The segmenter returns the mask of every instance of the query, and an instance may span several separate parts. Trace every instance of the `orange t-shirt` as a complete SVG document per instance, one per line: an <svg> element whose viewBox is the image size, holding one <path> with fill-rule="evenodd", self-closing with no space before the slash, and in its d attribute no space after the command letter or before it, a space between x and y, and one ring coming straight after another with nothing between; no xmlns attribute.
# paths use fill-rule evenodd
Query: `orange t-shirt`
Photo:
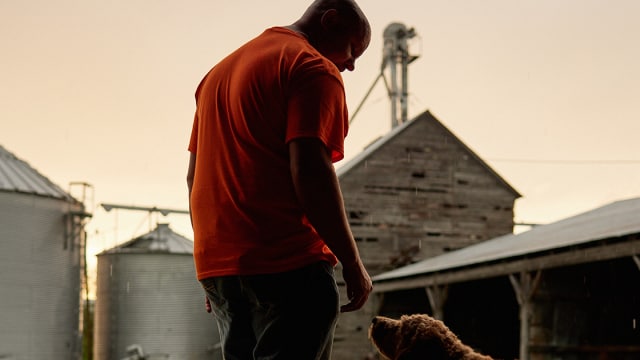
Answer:
<svg viewBox="0 0 640 360"><path fill-rule="evenodd" d="M337 260L307 219L296 197L289 167L288 143L294 138L313 137L320 139L330 149L333 162L343 159L343 143L349 126L343 82L338 68L311 46L304 37L285 28L273 27L244 45L217 64L203 79L196 92L196 112L188 151L196 154L195 174L190 201L195 240L194 256L198 280L215 276L261 274L288 271L323 259L335 265Z"/></svg>

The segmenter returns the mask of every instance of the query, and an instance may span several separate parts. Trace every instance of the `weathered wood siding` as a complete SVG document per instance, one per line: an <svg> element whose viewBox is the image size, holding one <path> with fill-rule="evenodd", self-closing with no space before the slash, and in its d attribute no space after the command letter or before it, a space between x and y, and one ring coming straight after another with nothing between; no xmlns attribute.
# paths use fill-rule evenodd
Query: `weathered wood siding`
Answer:
<svg viewBox="0 0 640 360"><path fill-rule="evenodd" d="M390 137L382 139L370 149L368 155L349 165L349 171L339 173L347 214L364 263L372 276L407 264L512 232L513 226L513 204L519 194L504 181L454 135L427 111ZM366 329L377 310L375 299L363 310L341 316L336 333L337 340L334 345L334 359L360 359L373 350L367 337Z"/></svg>
<svg viewBox="0 0 640 360"><path fill-rule="evenodd" d="M340 178L345 204L352 229L367 267L373 275L405 264L460 248L512 232L514 199L520 196L448 130L429 113L424 113L401 132L381 146Z"/></svg>

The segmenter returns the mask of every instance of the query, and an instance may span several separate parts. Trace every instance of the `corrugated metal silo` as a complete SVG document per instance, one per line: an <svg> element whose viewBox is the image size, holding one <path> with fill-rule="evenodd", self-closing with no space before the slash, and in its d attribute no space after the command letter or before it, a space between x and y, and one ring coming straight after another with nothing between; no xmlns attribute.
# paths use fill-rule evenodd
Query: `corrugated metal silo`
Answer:
<svg viewBox="0 0 640 360"><path fill-rule="evenodd" d="M167 224L160 224L155 230L114 248L98 254L94 337L94 360L138 359L126 350L139 347L148 359L197 360L220 359L219 337L215 320L204 310L204 293L196 279L192 255L194 243L170 229Z"/></svg>
<svg viewBox="0 0 640 360"><path fill-rule="evenodd" d="M22 160L0 146L0 344L0 359L24 360L41 359L67 360L79 359L80 345L79 323L80 285L80 268L83 263L84 234L80 220L84 214L84 206Z"/></svg>

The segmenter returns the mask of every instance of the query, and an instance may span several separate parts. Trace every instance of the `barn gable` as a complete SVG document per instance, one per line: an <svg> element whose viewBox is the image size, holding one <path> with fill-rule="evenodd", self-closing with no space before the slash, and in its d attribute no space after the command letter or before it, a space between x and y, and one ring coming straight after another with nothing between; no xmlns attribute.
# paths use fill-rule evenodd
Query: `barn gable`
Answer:
<svg viewBox="0 0 640 360"><path fill-rule="evenodd" d="M395 128L337 171L345 201L346 209L354 235L357 239L363 260L372 274L390 269L512 232L513 226L513 204L520 194L503 179L488 165L429 112L427 111L414 119Z"/></svg>

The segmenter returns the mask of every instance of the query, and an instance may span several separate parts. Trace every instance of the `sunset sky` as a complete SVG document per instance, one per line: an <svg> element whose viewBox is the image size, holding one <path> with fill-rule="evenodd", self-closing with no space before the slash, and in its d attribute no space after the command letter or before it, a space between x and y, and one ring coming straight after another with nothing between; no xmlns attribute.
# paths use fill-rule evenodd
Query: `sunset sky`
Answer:
<svg viewBox="0 0 640 360"><path fill-rule="evenodd" d="M395 21L414 28L419 36L411 42L413 53L421 56L409 66L410 118L428 109L523 195L514 208L516 221L547 223L618 200L640 196L640 0L360 0L360 4L372 23L372 44L352 73L344 73L350 110L354 110L380 71L384 27ZM310 3L302 0L191 0L179 1L157 0L0 0L0 144L65 189L71 181L86 181L94 186L89 209L95 214L87 227L92 252L108 248L148 231L157 221L170 222L173 229L191 239L192 235L187 215L149 216L144 212L106 211L97 206L104 203L184 209L188 208L185 177L188 158L187 145L194 113L194 91L203 75L228 53L269 26L292 24ZM385 89L380 82L366 102L351 127L346 143L347 161L390 128L389 105Z"/></svg>

